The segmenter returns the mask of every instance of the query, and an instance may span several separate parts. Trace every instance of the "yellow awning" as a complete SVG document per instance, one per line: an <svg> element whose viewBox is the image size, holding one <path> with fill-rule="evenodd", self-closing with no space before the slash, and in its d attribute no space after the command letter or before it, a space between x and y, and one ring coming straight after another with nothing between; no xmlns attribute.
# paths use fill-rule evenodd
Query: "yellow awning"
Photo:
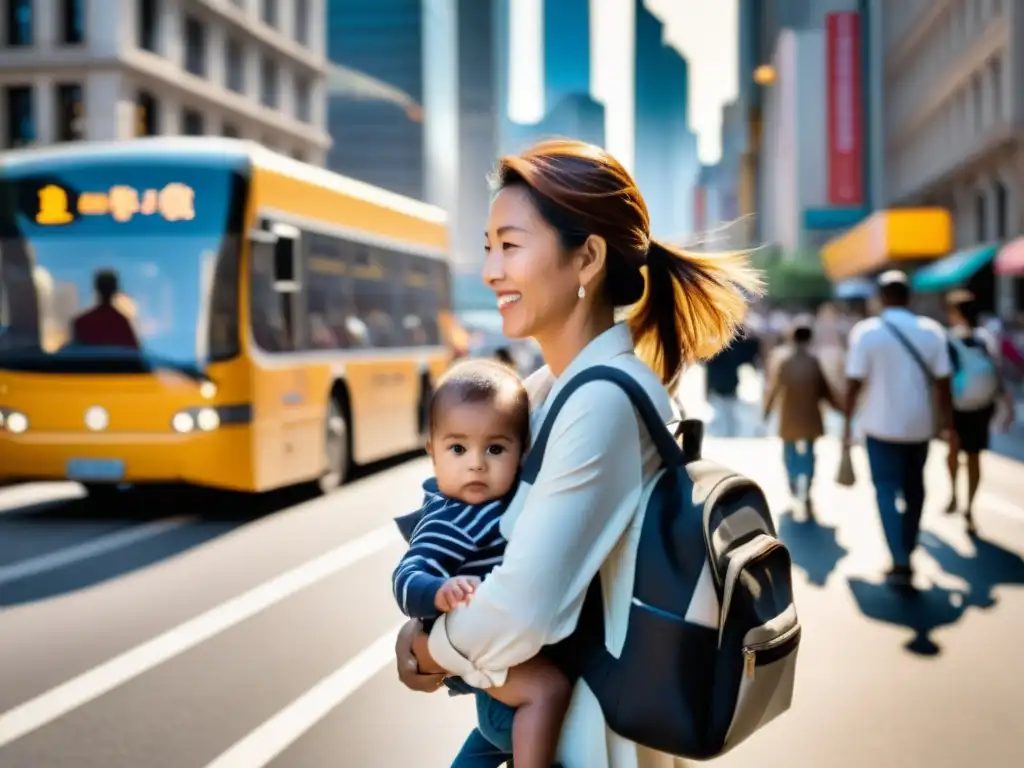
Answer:
<svg viewBox="0 0 1024 768"><path fill-rule="evenodd" d="M876 212L846 233L831 240L820 250L824 271L831 281L839 281L873 273L892 266L894 262L917 261L937 258L951 252L953 245L953 225L951 216L945 208L902 208Z"/></svg>

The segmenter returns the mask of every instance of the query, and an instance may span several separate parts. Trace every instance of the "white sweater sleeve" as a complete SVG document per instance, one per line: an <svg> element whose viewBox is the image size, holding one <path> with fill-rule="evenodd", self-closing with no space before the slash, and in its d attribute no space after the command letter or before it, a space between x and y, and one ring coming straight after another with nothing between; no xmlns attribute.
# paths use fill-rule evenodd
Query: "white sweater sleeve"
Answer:
<svg viewBox="0 0 1024 768"><path fill-rule="evenodd" d="M534 657L542 647L566 638L575 627L589 584L634 517L642 490L642 466L639 421L627 396L613 383L598 381L583 386L565 403L553 426L542 466L511 534L504 560L484 581L468 604L438 619L429 638L430 655L445 669L480 688L503 685L509 668Z"/></svg>

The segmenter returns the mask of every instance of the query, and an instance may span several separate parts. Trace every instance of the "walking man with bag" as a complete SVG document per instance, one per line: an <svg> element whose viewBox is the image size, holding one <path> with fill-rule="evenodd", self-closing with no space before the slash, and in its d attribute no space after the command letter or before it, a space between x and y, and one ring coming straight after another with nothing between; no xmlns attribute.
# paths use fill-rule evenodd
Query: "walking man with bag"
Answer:
<svg viewBox="0 0 1024 768"><path fill-rule="evenodd" d="M892 556L893 565L886 578L895 587L911 587L913 574L911 556L917 545L925 494L924 473L930 441L938 433L946 434L951 452L958 452L956 432L952 429L951 364L945 332L939 324L909 310L910 290L906 273L895 270L882 274L878 281L881 315L858 322L851 331L846 366L847 384L844 439L847 446L852 440L851 420L857 409L865 436L869 465L884 533Z"/></svg>

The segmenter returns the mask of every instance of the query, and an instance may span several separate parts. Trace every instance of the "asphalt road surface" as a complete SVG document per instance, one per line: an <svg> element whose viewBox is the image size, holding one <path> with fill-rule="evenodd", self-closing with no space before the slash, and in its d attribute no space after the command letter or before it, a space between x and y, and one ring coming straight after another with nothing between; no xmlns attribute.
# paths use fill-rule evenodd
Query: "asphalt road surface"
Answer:
<svg viewBox="0 0 1024 768"><path fill-rule="evenodd" d="M403 549L390 518L417 507L428 462L415 458L377 470L325 499L280 494L255 502L226 497L215 499L214 514L200 517L194 495L129 498L121 510L100 509L79 499L74 485L28 486L0 491L0 767L11 768L371 768L447 766L474 721L470 701L407 692L395 680L392 636L401 620L390 593L390 573ZM775 439L710 439L706 452L762 481L797 566L797 603L805 629L793 709L715 766L782 768L902 768L974 765L997 768L1022 766L1021 714L1024 710L1024 661L1017 645L1024 629L1024 507L1019 463L987 456L986 483L976 509L980 538L969 539L960 520L943 514L948 492L940 450L933 451L916 597L899 596L880 583L887 562L863 458L858 454L858 485L843 490L830 483L838 459L835 442L819 445L818 523L790 513Z"/></svg>

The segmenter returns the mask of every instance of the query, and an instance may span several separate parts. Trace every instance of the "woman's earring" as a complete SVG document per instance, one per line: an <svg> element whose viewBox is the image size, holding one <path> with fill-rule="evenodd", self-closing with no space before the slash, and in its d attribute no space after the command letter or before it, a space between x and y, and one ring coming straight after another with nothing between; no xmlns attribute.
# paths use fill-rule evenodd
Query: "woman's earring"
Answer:
<svg viewBox="0 0 1024 768"><path fill-rule="evenodd" d="M584 286L580 285L577 293L578 297L578 298L583 299L586 295L586 291Z"/></svg>

